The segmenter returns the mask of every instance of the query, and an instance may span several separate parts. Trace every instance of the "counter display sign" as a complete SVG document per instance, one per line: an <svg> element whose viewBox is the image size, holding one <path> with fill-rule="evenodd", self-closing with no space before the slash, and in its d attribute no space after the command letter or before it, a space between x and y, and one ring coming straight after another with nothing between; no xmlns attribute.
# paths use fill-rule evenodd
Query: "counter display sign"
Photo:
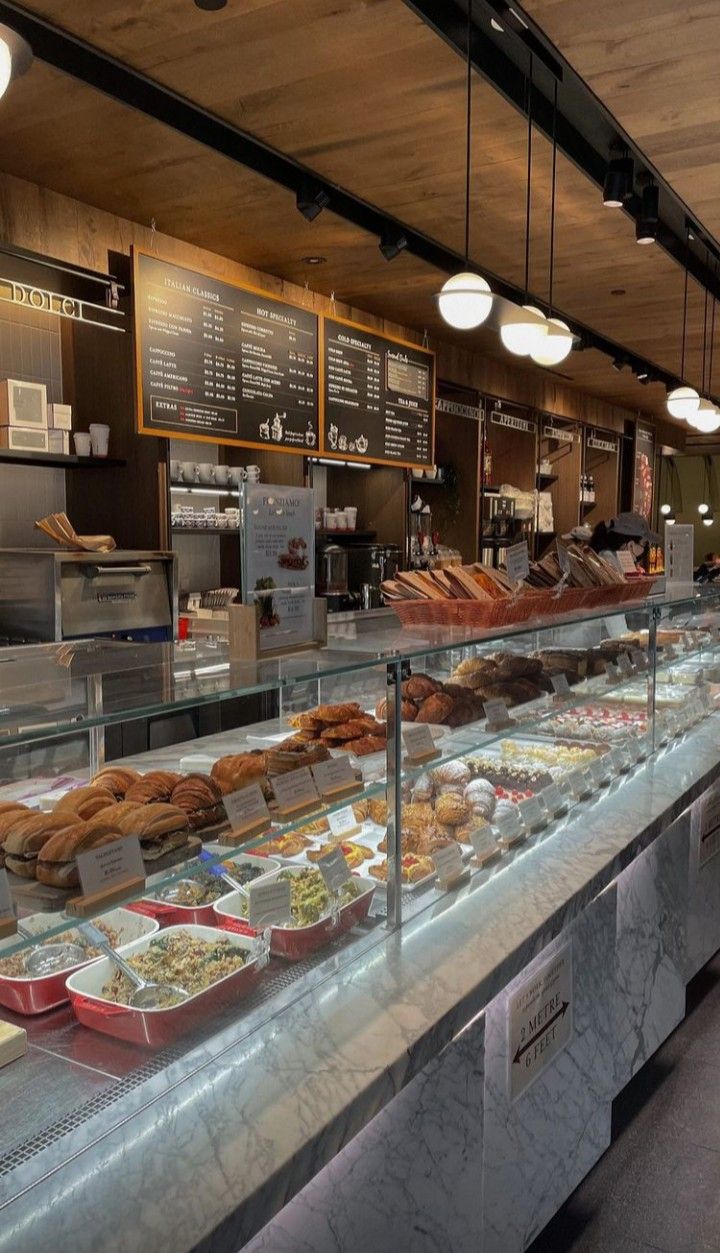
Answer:
<svg viewBox="0 0 720 1253"><path fill-rule="evenodd" d="M637 422L635 433L634 476L633 499L633 510L649 521L652 513L653 493L654 439L653 430Z"/></svg>
<svg viewBox="0 0 720 1253"><path fill-rule="evenodd" d="M264 484L244 484L240 496L242 513L241 562L243 603L259 605L260 651L305 644L313 639L314 571L314 497L311 489Z"/></svg>
<svg viewBox="0 0 720 1253"><path fill-rule="evenodd" d="M434 355L414 345L389 339L363 328L335 319L323 318L324 408L322 439L324 453L372 462L402 466L429 466L434 462Z"/></svg>
<svg viewBox="0 0 720 1253"><path fill-rule="evenodd" d="M171 437L207 438L215 442L306 453L318 449L317 318L313 313L251 290L244 289L135 251L134 291L137 344L138 416L140 432Z"/></svg>

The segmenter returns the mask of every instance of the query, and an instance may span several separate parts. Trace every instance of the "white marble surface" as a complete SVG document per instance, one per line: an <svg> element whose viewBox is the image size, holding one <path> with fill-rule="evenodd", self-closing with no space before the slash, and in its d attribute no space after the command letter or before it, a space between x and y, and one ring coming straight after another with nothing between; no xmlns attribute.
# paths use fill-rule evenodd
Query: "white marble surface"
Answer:
<svg viewBox="0 0 720 1253"><path fill-rule="evenodd" d="M615 885L600 894L571 926L496 997L486 1009L483 1250L487 1253L522 1253L609 1145L614 1073L612 1018L613 983L608 977L615 956L616 894ZM510 1080L513 1063L509 1024L509 1003L519 985L531 981L550 959L570 947L572 964L571 1033L567 1044L513 1101Z"/></svg>
<svg viewBox="0 0 720 1253"><path fill-rule="evenodd" d="M1 1253L29 1253L51 1244L80 1250L131 1253L141 1246L176 1253L210 1238L230 1223L236 1248L252 1236L434 1057L667 826L720 775L716 744L718 719L714 716L666 754L641 767L633 778L588 802L506 869L480 875L450 897L437 897L420 916L244 1040L229 1028L161 1074L0 1181L0 1231Z"/></svg>
<svg viewBox="0 0 720 1253"><path fill-rule="evenodd" d="M617 886L618 897L616 963L616 994L613 1007L616 1048L616 1094L625 1086L683 1018L685 1006L686 924L688 896L688 870L690 831L690 813L689 809L620 875Z"/></svg>
<svg viewBox="0 0 720 1253"><path fill-rule="evenodd" d="M711 795L692 805L690 816L690 833L687 868L688 884L687 946L685 972L686 982L693 977L720 947L720 853L700 865L700 851L703 815L708 800L714 799L716 788Z"/></svg>

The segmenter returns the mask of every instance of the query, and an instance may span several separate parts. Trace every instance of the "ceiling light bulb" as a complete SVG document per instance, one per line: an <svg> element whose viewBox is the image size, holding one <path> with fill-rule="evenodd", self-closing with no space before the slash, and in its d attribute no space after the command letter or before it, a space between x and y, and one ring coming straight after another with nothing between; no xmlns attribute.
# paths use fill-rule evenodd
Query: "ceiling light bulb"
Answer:
<svg viewBox="0 0 720 1253"><path fill-rule="evenodd" d="M12 56L9 45L4 38L0 37L0 99L4 95L9 85L12 74Z"/></svg>
<svg viewBox="0 0 720 1253"><path fill-rule="evenodd" d="M708 527L713 526L714 520L712 512L710 512L702 518L702 524Z"/></svg>
<svg viewBox="0 0 720 1253"><path fill-rule="evenodd" d="M666 525L674 525L676 522L676 518L674 512L670 513L672 514L667 515L665 519Z"/></svg>
<svg viewBox="0 0 720 1253"><path fill-rule="evenodd" d="M672 511L672 508L670 504L665 503L660 506L660 511L661 515L666 516L670 515Z"/></svg>
<svg viewBox="0 0 720 1253"><path fill-rule="evenodd" d="M492 307L493 296L488 283L484 278L474 273L466 271L457 273L446 281L437 297L439 311L445 322L456 329L465 330L473 329L481 325L487 318Z"/></svg>
<svg viewBox="0 0 720 1253"><path fill-rule="evenodd" d="M700 399L698 392L692 387L682 385L676 388L668 394L666 404L668 411L672 416L680 419L687 420L698 410Z"/></svg>
<svg viewBox="0 0 720 1253"><path fill-rule="evenodd" d="M548 333L548 322L540 310L531 305L523 305L522 308L510 313L500 329L501 341L508 351L519 356L526 356L539 351ZM523 313L529 313L534 316L527 318Z"/></svg>
<svg viewBox="0 0 720 1253"><path fill-rule="evenodd" d="M712 402L706 399L701 399L698 410L687 419L689 425L699 432L705 434L712 434L720 428L720 415Z"/></svg>
<svg viewBox="0 0 720 1253"><path fill-rule="evenodd" d="M535 363L544 366L552 366L561 363L570 353L573 343L573 335L566 323L557 318L549 317L547 321L547 333L536 348L532 350L530 355Z"/></svg>
<svg viewBox="0 0 720 1253"><path fill-rule="evenodd" d="M698 512L702 515L706 515L709 511L709 505L706 503L701 503L698 507Z"/></svg>

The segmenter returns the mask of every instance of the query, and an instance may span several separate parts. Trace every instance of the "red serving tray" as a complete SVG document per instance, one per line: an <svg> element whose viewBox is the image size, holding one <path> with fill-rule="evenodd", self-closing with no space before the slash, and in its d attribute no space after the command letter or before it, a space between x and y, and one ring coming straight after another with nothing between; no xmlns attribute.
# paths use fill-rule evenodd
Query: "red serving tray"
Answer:
<svg viewBox="0 0 720 1253"><path fill-rule="evenodd" d="M67 982L67 990L72 1008L79 1022L90 1028L143 1047L163 1048L206 1021L209 1016L225 1004L247 995L253 990L258 972L256 959L176 1006L163 1009L141 1010L107 1001L100 994L103 985L111 974L112 966L109 958L101 958L71 976ZM173 929L212 941L220 935L229 939L227 932L217 927L187 925ZM122 947L122 955L126 957L147 947L147 938ZM248 952L253 949L253 937L238 935L233 937L239 947Z"/></svg>
<svg viewBox="0 0 720 1253"><path fill-rule="evenodd" d="M42 1014L67 1002L66 981L70 975L101 959L96 957L45 976L35 977L22 976L18 977L0 975L0 1005L24 1016ZM157 920L139 917L125 908L119 908L104 915L104 920L115 929L124 928L126 932L126 944L133 932L140 936L142 927L146 936L155 934L159 928ZM32 929L33 915L23 919L23 924ZM36 917L43 920L46 929L49 915L41 914ZM58 941L64 937L59 935Z"/></svg>
<svg viewBox="0 0 720 1253"><path fill-rule="evenodd" d="M185 906L157 900L147 896L128 905L129 909L157 920L161 927L195 925L217 927L218 923L213 905L235 891L229 887L227 892L215 902L199 906ZM228 861L232 860L237 864L249 863L258 865L262 872L254 882L274 874L280 869L280 862L266 857L260 858L252 854L245 854L231 859L227 849Z"/></svg>
<svg viewBox="0 0 720 1253"><path fill-rule="evenodd" d="M349 930L367 917L376 887L374 881L358 876L352 876L367 886L361 895L341 908L337 922L329 915L308 926L295 928L272 926L271 931L270 950L272 954L293 961L300 961ZM221 927L236 934L254 937L256 933L239 913L243 898L236 892L214 904L216 919Z"/></svg>

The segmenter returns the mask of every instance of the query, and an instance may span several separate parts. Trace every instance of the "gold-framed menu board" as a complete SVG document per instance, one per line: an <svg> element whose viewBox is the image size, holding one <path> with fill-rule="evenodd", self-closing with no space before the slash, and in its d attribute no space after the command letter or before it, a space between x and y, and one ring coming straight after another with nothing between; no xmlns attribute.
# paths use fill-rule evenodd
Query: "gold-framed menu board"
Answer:
<svg viewBox="0 0 720 1253"><path fill-rule="evenodd" d="M169 262L136 249L133 253L138 431L143 434L197 440L308 455L317 452L319 439L318 353L318 319L314 313L248 287L240 287Z"/></svg>
<svg viewBox="0 0 720 1253"><path fill-rule="evenodd" d="M399 467L430 466L434 460L435 376L435 353L403 340L383 335L346 320L324 316L322 320L321 355L323 374L321 417L321 448L324 456L353 459Z"/></svg>

